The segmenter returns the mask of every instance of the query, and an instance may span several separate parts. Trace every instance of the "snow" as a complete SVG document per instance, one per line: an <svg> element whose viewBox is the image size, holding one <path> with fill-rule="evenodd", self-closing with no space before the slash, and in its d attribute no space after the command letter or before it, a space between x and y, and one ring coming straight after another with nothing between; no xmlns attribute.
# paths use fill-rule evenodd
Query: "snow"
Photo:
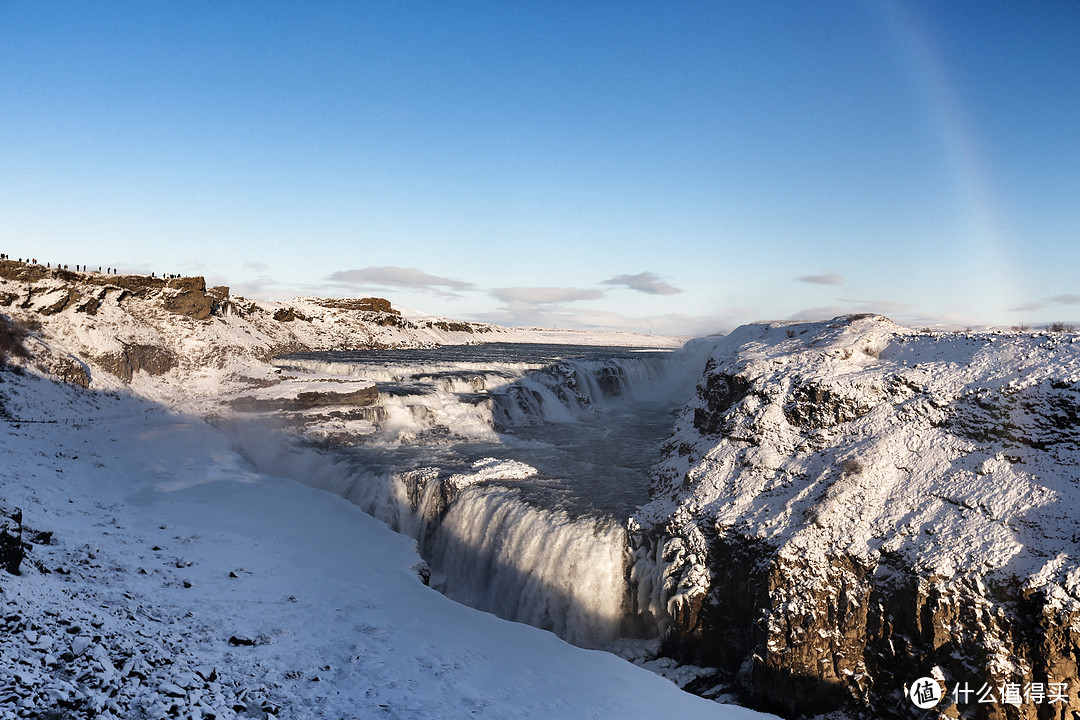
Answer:
<svg viewBox="0 0 1080 720"><path fill-rule="evenodd" d="M282 382L275 385L250 391L245 394L261 399L295 399L299 393L310 392L325 393L341 395L348 394L375 387L375 383L369 380L356 379L350 380L331 376L297 375L282 378Z"/></svg>
<svg viewBox="0 0 1080 720"><path fill-rule="evenodd" d="M538 473L537 469L525 463L512 460L502 460L495 458L482 458L472 464L473 473L454 474L447 481L447 486L455 490L461 490L471 485L483 482L498 480L504 481L529 478L534 476Z"/></svg>
<svg viewBox="0 0 1080 720"><path fill-rule="evenodd" d="M0 601L11 632L0 632L0 718L25 717L66 704L89 717L228 717L274 715L293 718L572 717L764 718L769 716L690 695L660 676L607 653L573 647L549 633L461 606L421 584L415 545L339 497L288 479L258 472L224 435L197 418L122 391L82 390L35 376L0 372L0 392L12 421L0 425L2 502L6 509L22 508L28 530L53 532L52 544L33 544L18 576L0 574ZM528 473L526 466L480 464L477 478Z"/></svg>
<svg viewBox="0 0 1080 720"><path fill-rule="evenodd" d="M714 345L710 372L743 378L751 389L723 412L723 434L702 433L695 425L695 411L709 410L700 395L683 414L669 446L683 449L668 456L659 471L665 482L633 521L645 525L705 523L767 541L784 556L818 558L849 553L874 564L885 554L898 555L928 575L951 577L967 572L1000 572L1041 587L1074 607L1080 604L1070 572L1075 566L1075 518L1080 509L1080 451L1075 436L1080 350L1075 334L1004 332L934 333L900 327L881 317L841 318L829 323L761 323L744 326ZM847 413L843 418L825 416L829 412Z"/></svg>

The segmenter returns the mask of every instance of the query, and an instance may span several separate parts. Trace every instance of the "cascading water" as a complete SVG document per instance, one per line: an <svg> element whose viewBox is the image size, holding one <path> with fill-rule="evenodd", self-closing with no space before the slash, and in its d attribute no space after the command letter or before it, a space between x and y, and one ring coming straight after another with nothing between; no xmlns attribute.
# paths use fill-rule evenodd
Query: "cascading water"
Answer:
<svg viewBox="0 0 1080 720"><path fill-rule="evenodd" d="M416 540L431 570L431 584L452 598L503 617L545 628L576 644L593 647L642 630L629 615L627 516L647 498L648 470L673 422L673 410L685 404L703 365L700 353L540 346L481 346L413 351L385 351L290 356L277 361L283 371L360 376L376 381L380 391L379 411L352 445L322 452L296 442L269 445L253 438L238 438L257 466L337 493Z"/></svg>

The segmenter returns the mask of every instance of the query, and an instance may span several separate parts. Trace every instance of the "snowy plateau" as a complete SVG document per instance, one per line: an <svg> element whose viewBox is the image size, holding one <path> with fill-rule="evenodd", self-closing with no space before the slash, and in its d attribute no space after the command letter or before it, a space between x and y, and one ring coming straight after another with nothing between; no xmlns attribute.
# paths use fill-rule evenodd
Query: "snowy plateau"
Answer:
<svg viewBox="0 0 1080 720"><path fill-rule="evenodd" d="M660 637L626 644L622 655L572 646L548 632L460 605L429 588L416 543L285 465L273 472L221 428L252 409L306 416L308 437L335 442L369 428L379 382L324 374L290 375L272 361L285 353L504 342L658 346L658 337L503 329L404 312L377 298L268 302L239 298L196 279L74 273L0 261L0 347L7 357L1 376L0 552L18 574L0 570L0 718L579 718L766 718L772 715L690 694L655 670L684 683L709 668L727 698L787 718L1019 718L1071 720L1080 709L1080 526L1080 343L1068 332L932 332L901 327L880 316L852 316L821 323L762 323L687 344L702 357L696 390L663 448L646 503L634 512L626 527L627 606ZM455 491L493 477L527 477L533 469L503 461L447 480ZM918 678L934 678L944 695L930 710L917 709L908 696Z"/></svg>

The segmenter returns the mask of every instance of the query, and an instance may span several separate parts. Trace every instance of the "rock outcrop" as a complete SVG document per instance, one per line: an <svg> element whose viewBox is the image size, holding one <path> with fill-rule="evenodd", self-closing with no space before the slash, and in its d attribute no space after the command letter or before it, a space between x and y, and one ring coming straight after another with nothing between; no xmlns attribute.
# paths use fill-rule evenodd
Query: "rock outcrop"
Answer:
<svg viewBox="0 0 1080 720"><path fill-rule="evenodd" d="M163 307L172 312L200 320L206 319L211 315L216 302L222 302L218 294L208 294L204 279L199 277L160 278L140 275L116 275L47 268L40 265L10 261L0 261L0 279L16 281L30 286L22 304L23 309L34 307L37 313L46 316L57 314L75 306L82 312L94 315L110 288L120 291L120 298L132 295L142 298L159 297ZM19 295L4 293L0 300L8 300L4 305L13 302ZM50 299L43 305L38 299L44 294ZM228 288L215 288L216 292L223 290L226 300Z"/></svg>
<svg viewBox="0 0 1080 720"><path fill-rule="evenodd" d="M339 382L317 381L301 381L293 379L260 390L255 393L232 399L228 402L235 409L245 411L299 411L336 406L363 407L371 405L378 401L379 393L374 383L363 381L343 381Z"/></svg>
<svg viewBox="0 0 1080 720"><path fill-rule="evenodd" d="M323 298L316 301L320 305L324 307L362 312L370 312L400 315L399 311L393 308L390 302L384 298L367 297L363 298Z"/></svg>
<svg viewBox="0 0 1080 720"><path fill-rule="evenodd" d="M168 350L157 344L123 344L121 351L95 356L92 361L106 371L126 382L131 382L136 372L145 372L151 375L162 375L177 367L179 363L178 358Z"/></svg>
<svg viewBox="0 0 1080 720"><path fill-rule="evenodd" d="M49 351L34 361L43 370L84 386L109 382L111 376L124 383L135 383L143 376L163 379L153 384L155 397L162 392L174 398L201 394L227 395L267 381L278 381L267 361L279 354L326 350L358 350L393 347L417 347L443 343L475 342L475 333L486 332L496 337L507 330L477 323L459 323L436 318L407 319L383 298L298 298L287 304L232 297L228 286L207 287L203 277L165 277L78 272L15 261L0 261L0 305L18 324L37 327L33 334ZM201 388L191 378L205 375L208 386ZM355 405L366 399L357 397L346 402Z"/></svg>
<svg viewBox="0 0 1080 720"><path fill-rule="evenodd" d="M791 717L840 709L855 718L928 718L906 698L912 681L936 677L946 694L933 711L947 717L1070 719L1080 710L1080 574L1076 519L1080 514L1080 341L1068 334L923 333L901 328L880 317L853 317L822 324L753 325L740 328L719 345L660 465L650 501L631 520L637 607L662 627L665 653L690 663L721 668L753 705Z"/></svg>

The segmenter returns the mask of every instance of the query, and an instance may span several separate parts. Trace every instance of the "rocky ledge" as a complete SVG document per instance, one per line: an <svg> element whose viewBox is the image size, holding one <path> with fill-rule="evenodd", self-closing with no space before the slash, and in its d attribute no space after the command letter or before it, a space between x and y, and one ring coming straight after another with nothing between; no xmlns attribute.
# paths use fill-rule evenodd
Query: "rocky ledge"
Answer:
<svg viewBox="0 0 1080 720"><path fill-rule="evenodd" d="M362 407L374 404L380 396L375 383L365 380L351 380L329 377L310 376L285 378L278 384L258 389L250 393L232 399L228 402L234 409L245 411L300 411L312 409L343 406Z"/></svg>
<svg viewBox="0 0 1080 720"><path fill-rule="evenodd" d="M854 316L822 324L758 324L740 328L719 344L660 464L650 502L630 520L638 608L661 626L665 653L684 662L721 668L750 704L790 717L837 710L864 718L957 717L1071 719L1080 709L1080 573L1076 519L1080 514L1080 348L1077 336L1059 333L929 333L900 328L883 317ZM907 697L912 681L934 677L945 695L933 711L919 710Z"/></svg>
<svg viewBox="0 0 1080 720"><path fill-rule="evenodd" d="M0 349L21 347L25 352L15 354L12 361L33 366L84 387L112 387L117 384L150 385L156 398L227 394L247 386L246 378L276 382L269 360L276 355L305 351L358 350L477 342L480 333L492 342L513 332L480 323L460 323L434 317L404 316L383 298L297 298L287 304L247 299L230 294L228 286L208 287L203 277L155 277L52 268L29 262L0 261ZM359 404L364 397L342 399L347 404ZM297 401L326 404L319 397Z"/></svg>

